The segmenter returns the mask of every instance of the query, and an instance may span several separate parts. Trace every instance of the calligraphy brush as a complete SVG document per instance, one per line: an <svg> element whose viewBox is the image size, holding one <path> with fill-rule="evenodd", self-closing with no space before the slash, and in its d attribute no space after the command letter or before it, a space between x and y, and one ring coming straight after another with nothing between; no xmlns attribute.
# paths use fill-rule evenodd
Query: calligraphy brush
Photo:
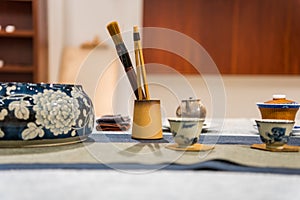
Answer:
<svg viewBox="0 0 300 200"><path fill-rule="evenodd" d="M143 96L142 95L143 91L142 86L142 79L141 75L142 71L141 70L141 61L140 57L139 46L138 42L139 40L137 38L138 35L136 34L137 30L137 26L134 26L134 32L133 36L134 42L134 47L135 57L136 65L137 77L138 91L139 97L140 99L138 100L142 100Z"/></svg>
<svg viewBox="0 0 300 200"><path fill-rule="evenodd" d="M146 72L144 62L142 47L140 39L140 36L137 25L136 27L135 25L133 29L134 31L134 35L135 53L137 65L138 77L140 79L142 78L143 83L145 92L145 97L148 101L150 98L150 97L147 80L146 77ZM142 77L139 76L141 76L140 73L142 73ZM138 70L139 68L139 72ZM139 84L139 81L138 82Z"/></svg>
<svg viewBox="0 0 300 200"><path fill-rule="evenodd" d="M107 26L108 31L111 36L116 48L119 58L123 65L128 78L130 82L132 88L135 94L135 96L138 100L139 98L139 96L137 88L137 79L135 71L132 65L130 57L126 47L123 41L118 24L116 21L109 23Z"/></svg>

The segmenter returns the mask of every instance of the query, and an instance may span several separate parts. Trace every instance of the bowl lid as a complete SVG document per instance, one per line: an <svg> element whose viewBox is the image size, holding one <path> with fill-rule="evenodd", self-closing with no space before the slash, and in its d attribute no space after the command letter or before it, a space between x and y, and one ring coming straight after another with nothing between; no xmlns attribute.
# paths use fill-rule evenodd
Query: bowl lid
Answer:
<svg viewBox="0 0 300 200"><path fill-rule="evenodd" d="M263 103L270 104L297 104L296 102L292 100L286 99L286 95L280 94L274 94L272 97L274 98L271 100L266 101Z"/></svg>
<svg viewBox="0 0 300 200"><path fill-rule="evenodd" d="M193 97L189 97L189 99L184 99L180 101L183 102L198 102L201 100L199 99L194 99Z"/></svg>
<svg viewBox="0 0 300 200"><path fill-rule="evenodd" d="M260 108L299 108L300 106L300 104L296 103L297 102L291 103L286 103L278 104L274 103L276 104L268 103L262 103L259 102L255 104Z"/></svg>

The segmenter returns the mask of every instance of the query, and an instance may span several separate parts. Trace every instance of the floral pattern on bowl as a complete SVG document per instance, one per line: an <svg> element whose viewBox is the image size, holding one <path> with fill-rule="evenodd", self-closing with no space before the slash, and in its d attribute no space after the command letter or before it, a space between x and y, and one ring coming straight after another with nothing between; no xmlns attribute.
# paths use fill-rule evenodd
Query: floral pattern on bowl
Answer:
<svg viewBox="0 0 300 200"><path fill-rule="evenodd" d="M0 140L30 140L49 139L64 138L89 135L92 131L94 127L94 111L92 102L80 85L56 84L46 84L42 83L38 84L28 83L17 83L12 82L8 83L0 83Z"/></svg>

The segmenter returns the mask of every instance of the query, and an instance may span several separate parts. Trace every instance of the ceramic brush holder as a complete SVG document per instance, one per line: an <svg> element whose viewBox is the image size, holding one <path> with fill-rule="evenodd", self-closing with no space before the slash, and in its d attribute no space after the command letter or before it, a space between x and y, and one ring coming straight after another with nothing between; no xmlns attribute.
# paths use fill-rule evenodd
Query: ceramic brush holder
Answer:
<svg viewBox="0 0 300 200"><path fill-rule="evenodd" d="M133 123L132 130L132 138L137 139L161 139L163 138L162 129L161 110L160 105L160 100L135 100L134 105Z"/></svg>

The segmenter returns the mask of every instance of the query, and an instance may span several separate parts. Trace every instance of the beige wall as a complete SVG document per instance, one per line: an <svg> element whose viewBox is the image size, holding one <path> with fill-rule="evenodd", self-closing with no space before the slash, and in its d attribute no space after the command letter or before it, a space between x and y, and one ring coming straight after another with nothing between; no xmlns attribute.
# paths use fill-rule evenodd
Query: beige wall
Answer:
<svg viewBox="0 0 300 200"><path fill-rule="evenodd" d="M178 97L187 99L190 95L201 99L207 108L209 118L218 115L223 115L229 118L259 118L260 114L258 109L256 106L256 102L262 102L271 99L273 94L286 94L287 98L300 102L300 77L294 76L229 76L231 75L222 76L222 81L224 85L217 84L215 80L219 78L214 76L190 76L184 77L185 81L178 81L183 78L180 78L172 76L150 75L149 80L156 84L151 91L154 97L161 99L166 111L166 115L169 116L175 115L175 111L180 99L175 99L175 95ZM222 94L222 89L224 89L225 97L224 99L222 95L218 96L214 95L211 90L218 91L216 92ZM225 106L225 113L218 113L223 111L222 106ZM176 91L174 96L170 91L170 90ZM158 82L160 86L156 86ZM215 104L212 103L213 100Z"/></svg>
<svg viewBox="0 0 300 200"><path fill-rule="evenodd" d="M49 15L48 19L49 29L49 56L50 60L49 65L50 65L49 76L51 82L57 82L58 80L62 55L64 48L74 47L78 47L81 43L92 40L96 35L100 37L100 39L104 41L108 39L108 34L105 26L111 21L115 20L119 22L120 28L124 31L132 30L132 26L135 25L141 26L142 14L142 0L48 0L48 11Z"/></svg>

